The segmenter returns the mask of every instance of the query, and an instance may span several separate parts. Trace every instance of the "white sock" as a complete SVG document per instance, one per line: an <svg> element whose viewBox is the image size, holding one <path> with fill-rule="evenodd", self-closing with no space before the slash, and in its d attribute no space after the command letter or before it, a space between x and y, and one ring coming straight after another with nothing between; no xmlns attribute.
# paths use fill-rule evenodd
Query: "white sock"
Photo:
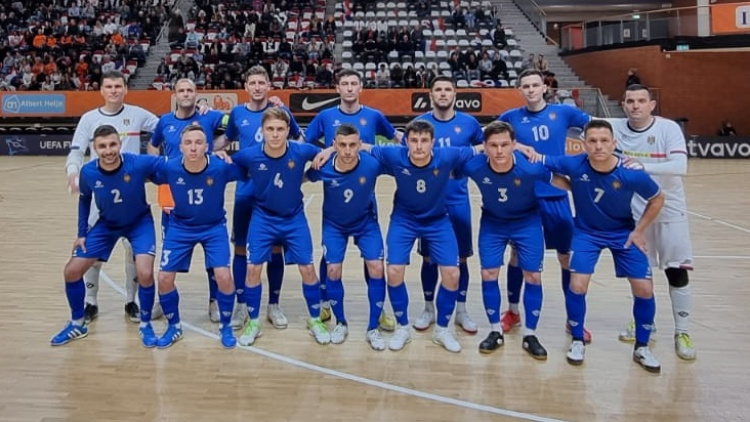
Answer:
<svg viewBox="0 0 750 422"><path fill-rule="evenodd" d="M71 320L72 324L78 326L83 326L85 322L84 319L73 319L75 320Z"/></svg>
<svg viewBox="0 0 750 422"><path fill-rule="evenodd" d="M327 301L321 301L321 308L323 308L330 309L331 305L330 306L330 301L325 300Z"/></svg>
<svg viewBox="0 0 750 422"><path fill-rule="evenodd" d="M424 307L425 311L432 312L433 312L434 314L435 310L434 302L426 302Z"/></svg>
<svg viewBox="0 0 750 422"><path fill-rule="evenodd" d="M519 303L509 303L509 310L513 313L517 315L520 313Z"/></svg>
<svg viewBox="0 0 750 422"><path fill-rule="evenodd" d="M123 245L125 252L125 271L126 275L125 279L126 303L135 302L138 284L137 277L137 273L133 256L132 247L129 242L123 240Z"/></svg>
<svg viewBox="0 0 750 422"><path fill-rule="evenodd" d="M502 334L503 332L500 323L491 323L491 331L495 331L500 333Z"/></svg>
<svg viewBox="0 0 750 422"><path fill-rule="evenodd" d="M456 313L463 313L465 314L467 312L466 307L466 303L464 302L457 302L456 307Z"/></svg>
<svg viewBox="0 0 750 422"><path fill-rule="evenodd" d="M670 299L671 298L673 314L675 322L675 333L688 333L690 324L690 314L692 307L692 298L690 286L678 288L671 286L669 288Z"/></svg>
<svg viewBox="0 0 750 422"><path fill-rule="evenodd" d="M102 266L102 262L96 262L90 269L86 271L83 278L86 286L86 297L85 302L92 305L97 305L97 298L99 287L99 279Z"/></svg>
<svg viewBox="0 0 750 422"><path fill-rule="evenodd" d="M531 336L535 335L535 330L527 328L525 328L524 331L524 337L527 336Z"/></svg>

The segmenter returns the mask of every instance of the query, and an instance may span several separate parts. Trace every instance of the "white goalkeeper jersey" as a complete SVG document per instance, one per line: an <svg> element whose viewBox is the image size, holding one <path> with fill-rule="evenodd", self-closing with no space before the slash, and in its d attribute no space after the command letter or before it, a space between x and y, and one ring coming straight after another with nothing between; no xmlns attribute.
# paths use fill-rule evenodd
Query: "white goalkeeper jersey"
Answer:
<svg viewBox="0 0 750 422"><path fill-rule="evenodd" d="M118 131L122 142L122 152L140 154L140 138L141 132L154 132L158 122L158 117L141 107L125 104L119 112L112 114L105 113L98 108L85 113L78 122L72 141L71 149L78 149L85 153L93 139L94 132L100 125L111 125ZM96 152L91 147L91 159L97 158Z"/></svg>
<svg viewBox="0 0 750 422"><path fill-rule="evenodd" d="M625 156L635 158L646 166L655 163L664 163L674 159L686 160L687 154L686 142L681 128L676 122L659 117L654 117L652 124L641 130L634 130L628 123L627 118L615 118L607 119L613 127L618 150ZM652 178L659 184L665 196L665 204L655 222L667 222L682 221L687 219L687 208L682 175L672 174L651 174ZM648 201L636 195L633 200L632 207L635 219L639 220Z"/></svg>

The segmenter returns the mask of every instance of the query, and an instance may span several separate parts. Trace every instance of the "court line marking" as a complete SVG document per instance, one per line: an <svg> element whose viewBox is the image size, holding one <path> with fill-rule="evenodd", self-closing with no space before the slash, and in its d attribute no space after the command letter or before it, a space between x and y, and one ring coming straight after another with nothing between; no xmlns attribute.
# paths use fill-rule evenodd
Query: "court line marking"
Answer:
<svg viewBox="0 0 750 422"><path fill-rule="evenodd" d="M724 221L720 219L711 216L689 211L686 212L689 214L695 216L699 218L732 228L739 231L750 234L750 229Z"/></svg>
<svg viewBox="0 0 750 422"><path fill-rule="evenodd" d="M544 417L490 406L425 392L396 385L316 365L252 346L246 347L238 344L236 348L249 352L293 366L315 372L364 385L415 397L472 410L510 417L523 420L539 422L565 422L558 419ZM219 335L182 321L182 326L187 329L205 337L219 341ZM112 289L122 296L125 296L125 291L102 270L99 275Z"/></svg>

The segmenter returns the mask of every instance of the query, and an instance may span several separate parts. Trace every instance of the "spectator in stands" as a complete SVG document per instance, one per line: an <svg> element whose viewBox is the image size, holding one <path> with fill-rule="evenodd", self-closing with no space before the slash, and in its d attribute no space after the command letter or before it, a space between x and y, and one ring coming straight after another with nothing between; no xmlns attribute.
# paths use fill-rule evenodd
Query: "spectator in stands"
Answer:
<svg viewBox="0 0 750 422"><path fill-rule="evenodd" d="M467 30L468 29L470 30L475 28L476 24L476 18L475 9L470 8L466 13L465 18Z"/></svg>
<svg viewBox="0 0 750 422"><path fill-rule="evenodd" d="M539 71L543 73L545 73L549 71L549 65L547 61L542 54L540 54L535 64L535 68Z"/></svg>
<svg viewBox="0 0 750 422"><path fill-rule="evenodd" d="M273 78L281 78L286 79L289 70L289 66L287 62L283 58L278 57L274 63L272 67L272 72Z"/></svg>
<svg viewBox="0 0 750 422"><path fill-rule="evenodd" d="M323 26L323 31L326 36L332 35L335 36L337 26L333 16L329 15L325 22Z"/></svg>
<svg viewBox="0 0 750 422"><path fill-rule="evenodd" d="M496 4L495 3L490 10L487 14L487 15L489 19L489 24L491 25L500 24L501 22L501 17L498 9Z"/></svg>
<svg viewBox="0 0 750 422"><path fill-rule="evenodd" d="M426 46L426 42L421 25L417 24L411 32L410 37L411 41L413 45L413 50L418 51L425 52Z"/></svg>
<svg viewBox="0 0 750 422"><path fill-rule="evenodd" d="M46 76L44 81L41 85L41 90L44 91L53 91L55 90L55 86L52 80L51 76L47 75L49 76Z"/></svg>
<svg viewBox="0 0 750 422"><path fill-rule="evenodd" d="M448 61L454 80L465 79L465 74L463 66L459 63L458 54L454 51L451 53Z"/></svg>
<svg viewBox="0 0 750 422"><path fill-rule="evenodd" d="M431 12L430 3L426 0L418 0L418 1L415 7L416 12L418 17L423 18L429 17Z"/></svg>
<svg viewBox="0 0 750 422"><path fill-rule="evenodd" d="M507 45L507 40L505 30L500 22L498 22L496 27L491 33L493 43L497 48L502 49Z"/></svg>
<svg viewBox="0 0 750 422"><path fill-rule="evenodd" d="M409 88L417 88L418 84L416 72L413 65L411 63L407 63L404 68L404 87Z"/></svg>
<svg viewBox="0 0 750 422"><path fill-rule="evenodd" d="M548 71L544 73L544 83L547 87L547 90L545 94L545 99L547 103L559 103L558 99L556 95L559 85L554 73Z"/></svg>
<svg viewBox="0 0 750 422"><path fill-rule="evenodd" d="M396 63L391 69L391 87L396 88L402 88L404 83L403 76L404 78L404 73L399 63Z"/></svg>
<svg viewBox="0 0 750 422"><path fill-rule="evenodd" d="M467 77L469 81L479 80L481 73L479 69L479 62L476 57L476 56L473 52L468 54L468 57L465 65L467 72Z"/></svg>
<svg viewBox="0 0 750 422"><path fill-rule="evenodd" d="M333 73L329 63L325 65L319 65L315 77L315 83L318 88L331 88L333 80Z"/></svg>
<svg viewBox="0 0 750 422"><path fill-rule="evenodd" d="M431 88L431 84L433 80L438 74L438 69L436 64L435 63L431 63L425 73L423 77L424 81L423 87L426 88L430 89Z"/></svg>
<svg viewBox="0 0 750 422"><path fill-rule="evenodd" d="M484 52L480 61L479 60L478 68L480 72L480 77L482 80L489 79L496 79L498 78L492 77L493 63L489 56L489 52Z"/></svg>
<svg viewBox="0 0 750 422"><path fill-rule="evenodd" d="M731 122L727 120L723 122L721 129L718 131L717 135L720 136L737 136L737 133Z"/></svg>
<svg viewBox="0 0 750 422"><path fill-rule="evenodd" d="M522 64L522 68L521 70L533 69L537 66L536 65L535 55L531 52L527 58L523 60Z"/></svg>
<svg viewBox="0 0 750 422"><path fill-rule="evenodd" d="M626 83L625 86L626 88L632 85L636 84L640 85L641 81L637 73L637 69L635 68L630 68L627 73Z"/></svg>
<svg viewBox="0 0 750 422"><path fill-rule="evenodd" d="M453 25L453 29L456 30L460 28L466 28L466 18L465 11L463 7L458 7L454 12L452 16Z"/></svg>
<svg viewBox="0 0 750 422"><path fill-rule="evenodd" d="M504 59L501 55L497 54L493 60L493 66L491 74L492 79L495 80L503 79L507 79L508 67Z"/></svg>
<svg viewBox="0 0 750 422"><path fill-rule="evenodd" d="M389 69L385 63L381 63L378 70L376 74L376 79L377 87L382 88L386 88L390 86L391 79L391 75Z"/></svg>
<svg viewBox="0 0 750 422"><path fill-rule="evenodd" d="M475 16L475 21L480 25L486 25L490 26L487 21L487 15L481 5L480 5L475 8L474 14Z"/></svg>
<svg viewBox="0 0 750 422"><path fill-rule="evenodd" d="M414 56L414 45L407 34L403 34L399 42L396 46L396 50L399 55L399 60L403 60L403 57L408 56Z"/></svg>
<svg viewBox="0 0 750 422"><path fill-rule="evenodd" d="M315 78L317 74L317 67L315 63L312 59L308 59L306 64L305 73L306 78Z"/></svg>

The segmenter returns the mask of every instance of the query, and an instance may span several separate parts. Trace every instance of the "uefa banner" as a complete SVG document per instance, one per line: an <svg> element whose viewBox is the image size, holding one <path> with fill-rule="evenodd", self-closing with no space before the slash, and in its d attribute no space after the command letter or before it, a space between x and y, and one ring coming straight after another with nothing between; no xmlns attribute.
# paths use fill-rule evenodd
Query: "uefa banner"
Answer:
<svg viewBox="0 0 750 422"><path fill-rule="evenodd" d="M0 117L78 117L90 110L102 105L103 101L100 92L74 92L70 91L51 94L24 92L0 92ZM412 117L429 111L431 105L428 90L396 89L367 89L362 92L360 99L363 104L381 111L387 116ZM462 89L458 91L456 105L458 109L478 116L496 116L511 108L522 106L524 102L518 89ZM333 90L273 90L270 95L279 97L292 111L295 115L312 116L325 109L337 105L339 101L339 95ZM158 115L165 114L175 109L175 99L170 91L129 91L126 98L127 103L140 106ZM199 91L198 95L199 101L217 110L228 112L236 105L246 102L249 98L246 91Z"/></svg>
<svg viewBox="0 0 750 422"><path fill-rule="evenodd" d="M742 3L720 4L714 4L710 6L711 14L711 27L713 35L738 34L746 33L750 35L750 2Z"/></svg>
<svg viewBox="0 0 750 422"><path fill-rule="evenodd" d="M46 135L34 134L6 134L0 135L0 156L64 156L69 153L72 142L72 133L70 134L50 134ZM146 153L146 144L151 136L144 133L141 137L141 152Z"/></svg>

